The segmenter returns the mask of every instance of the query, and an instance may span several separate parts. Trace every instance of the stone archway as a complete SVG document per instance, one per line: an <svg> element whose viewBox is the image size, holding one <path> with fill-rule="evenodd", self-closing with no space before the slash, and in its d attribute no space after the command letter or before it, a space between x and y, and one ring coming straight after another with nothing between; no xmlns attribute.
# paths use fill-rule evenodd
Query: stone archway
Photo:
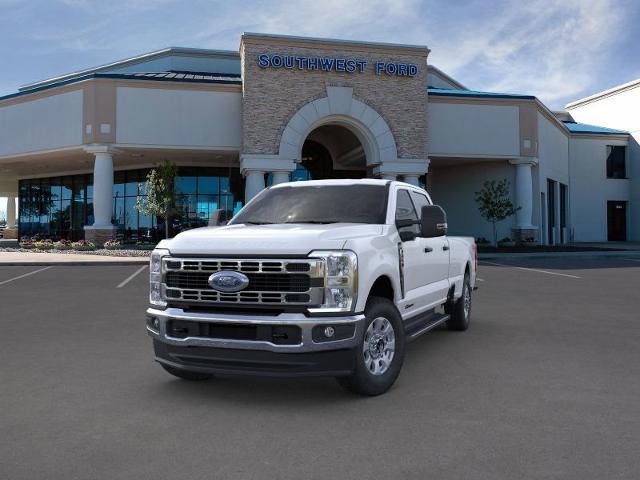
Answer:
<svg viewBox="0 0 640 480"><path fill-rule="evenodd" d="M397 161L397 149L394 137L387 123L382 116L369 106L353 97L353 89L349 87L339 87L327 86L327 97L317 99L306 104L293 115L287 124L281 136L278 155L280 159L297 162L301 161L301 154L304 143L311 132L324 125L337 125L349 129L359 140L364 150L367 166L374 166L389 162Z"/></svg>
<svg viewBox="0 0 640 480"><path fill-rule="evenodd" d="M241 155L241 171L246 179L245 200L248 201L265 188L264 172L273 173L273 185L289 180L290 174L295 168L295 164L301 162L301 156L304 143L311 132L325 125L335 125L348 129L357 137L364 151L367 169L371 170L373 175L387 179L396 179L400 176L408 182L418 186L418 177L427 171L429 161L425 158L399 158L395 139L388 124L378 112L363 102L353 97L353 89L349 87L326 86L327 96L308 102L290 117L281 135L277 153L273 154L246 153Z"/></svg>

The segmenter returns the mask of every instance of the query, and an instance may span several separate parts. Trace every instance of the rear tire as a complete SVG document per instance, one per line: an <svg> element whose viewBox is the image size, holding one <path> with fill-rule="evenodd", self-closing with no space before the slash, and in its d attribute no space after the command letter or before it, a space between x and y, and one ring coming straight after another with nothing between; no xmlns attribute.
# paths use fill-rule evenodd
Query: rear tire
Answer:
<svg viewBox="0 0 640 480"><path fill-rule="evenodd" d="M345 388L357 394L371 396L379 395L385 392L393 385L399 374L404 359L405 341L403 326L401 318L393 303L386 298L372 297L368 300L365 310L365 318L364 333L360 342L354 351L355 359L355 371L349 376L337 378L338 383Z"/></svg>
<svg viewBox="0 0 640 480"><path fill-rule="evenodd" d="M212 376L214 375L203 373L184 370L167 365L161 363L162 368L170 374L181 379L191 381L199 381L208 380L214 377Z"/></svg>
<svg viewBox="0 0 640 480"><path fill-rule="evenodd" d="M447 326L449 330L458 331L464 331L468 329L471 317L471 288L469 275L467 271L464 277L461 297L457 301L453 302L449 310L450 318L447 322Z"/></svg>

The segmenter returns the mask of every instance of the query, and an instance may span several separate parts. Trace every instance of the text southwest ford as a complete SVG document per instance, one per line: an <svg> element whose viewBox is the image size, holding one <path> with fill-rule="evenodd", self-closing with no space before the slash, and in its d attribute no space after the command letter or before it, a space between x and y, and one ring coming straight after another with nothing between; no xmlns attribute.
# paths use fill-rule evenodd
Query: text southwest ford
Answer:
<svg viewBox="0 0 640 480"><path fill-rule="evenodd" d="M156 360L171 374L189 380L203 380L217 374L242 374L280 376L335 375L340 384L360 394L377 395L389 389L399 374L405 355L405 343L445 322L450 330L464 331L469 327L472 291L475 287L477 264L476 246L472 238L447 236L446 214L423 189L398 181L365 179L361 180L323 180L278 184L259 193L226 226L198 228L161 242L152 254L150 268L150 305L146 318L148 334L152 335Z"/></svg>

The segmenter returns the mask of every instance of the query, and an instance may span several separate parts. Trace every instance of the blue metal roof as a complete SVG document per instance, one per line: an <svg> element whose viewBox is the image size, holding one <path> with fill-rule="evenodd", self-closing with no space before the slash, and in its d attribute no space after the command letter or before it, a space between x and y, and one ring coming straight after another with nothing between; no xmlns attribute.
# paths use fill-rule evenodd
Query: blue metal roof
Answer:
<svg viewBox="0 0 640 480"><path fill-rule="evenodd" d="M584 134L625 135L630 133L622 130L617 130L603 127L580 123L568 121L563 121L564 125L568 128L571 133Z"/></svg>
<svg viewBox="0 0 640 480"><path fill-rule="evenodd" d="M532 100L536 98L535 96L529 95L506 93L488 92L468 90L446 89L428 87L427 91L429 95L440 96L474 97L479 98L504 98L525 99Z"/></svg>
<svg viewBox="0 0 640 480"><path fill-rule="evenodd" d="M129 74L105 73L95 73L56 82L10 94L0 97L0 101L7 99L19 97L42 91L91 79L97 78L122 79L152 81L178 82L195 83L226 84L235 84L242 85L241 75L191 72L171 72L127 73Z"/></svg>

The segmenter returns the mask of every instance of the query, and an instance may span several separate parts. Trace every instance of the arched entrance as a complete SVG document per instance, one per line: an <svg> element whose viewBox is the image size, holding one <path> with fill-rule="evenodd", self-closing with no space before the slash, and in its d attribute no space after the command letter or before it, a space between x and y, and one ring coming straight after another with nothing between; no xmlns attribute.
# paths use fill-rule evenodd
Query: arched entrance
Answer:
<svg viewBox="0 0 640 480"><path fill-rule="evenodd" d="M312 130L305 139L302 147L300 164L298 170L302 169L308 173L308 178L317 180L322 179L328 179L363 178L367 177L367 171L366 158L363 146L357 136L350 130L342 125L334 124L326 124Z"/></svg>
<svg viewBox="0 0 640 480"><path fill-rule="evenodd" d="M278 157L283 160L302 161L304 147L308 140L313 140L330 150L332 145L339 149L340 144L352 145L361 150L365 168L398 161L395 139L387 123L380 114L364 103L354 98L352 87L327 86L327 97L311 101L298 110L290 119L281 136ZM346 161L346 156L336 165L341 167L341 161ZM337 153L331 152L335 161ZM346 150L341 154L349 154Z"/></svg>
<svg viewBox="0 0 640 480"><path fill-rule="evenodd" d="M410 183L418 184L418 177L427 170L427 159L399 158L395 139L388 124L380 114L363 102L353 97L353 89L349 87L327 86L327 97L316 99L304 105L290 117L281 135L277 153L245 153L241 155L240 169L246 179L245 200L250 200L268 185L290 181L329 178L351 178L376 177L390 179L401 177Z"/></svg>

